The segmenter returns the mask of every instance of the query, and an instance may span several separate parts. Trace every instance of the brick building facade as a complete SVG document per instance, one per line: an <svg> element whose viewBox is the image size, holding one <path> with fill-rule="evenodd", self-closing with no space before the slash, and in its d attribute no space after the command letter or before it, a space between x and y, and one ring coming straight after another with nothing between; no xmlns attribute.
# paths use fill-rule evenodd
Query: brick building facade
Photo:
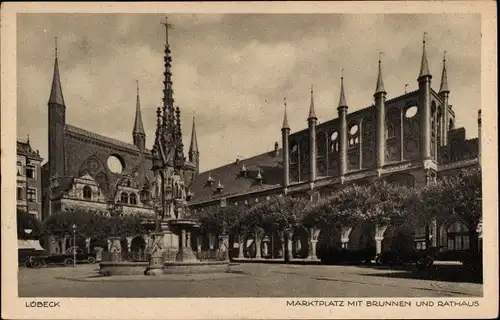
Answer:
<svg viewBox="0 0 500 320"><path fill-rule="evenodd" d="M41 164L43 160L38 151L33 149L28 138L27 140L17 139L17 188L16 192L17 208L26 212L34 216L39 220L42 220L42 177Z"/></svg>

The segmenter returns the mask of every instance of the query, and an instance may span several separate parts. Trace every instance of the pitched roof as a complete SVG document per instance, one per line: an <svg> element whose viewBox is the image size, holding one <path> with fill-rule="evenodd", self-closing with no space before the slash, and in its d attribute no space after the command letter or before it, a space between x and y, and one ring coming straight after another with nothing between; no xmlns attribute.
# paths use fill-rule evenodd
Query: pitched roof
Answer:
<svg viewBox="0 0 500 320"><path fill-rule="evenodd" d="M128 149L132 151L136 151L139 152L139 149L135 145L111 138L92 132L71 125L65 124L65 131L70 133L75 134L81 135L88 138L101 141L109 144ZM146 152L150 152L147 149Z"/></svg>
<svg viewBox="0 0 500 320"><path fill-rule="evenodd" d="M214 199L273 188L281 185L283 177L282 158L282 148L275 151L271 151L249 158L237 161L215 169L198 174L194 179L190 187L190 191L194 193L193 199L188 204L194 204ZM217 185L219 181L225 187L221 193L217 193ZM246 167L247 175L243 177L240 173L243 165ZM215 181L212 185L206 184L209 176ZM263 179L261 184L257 178L259 171Z"/></svg>
<svg viewBox="0 0 500 320"><path fill-rule="evenodd" d="M23 155L32 158L33 160L37 160L42 161L43 159L39 154L39 150L33 150L30 144L29 140L23 141L19 139L17 139L16 143L17 141L16 151L18 155Z"/></svg>

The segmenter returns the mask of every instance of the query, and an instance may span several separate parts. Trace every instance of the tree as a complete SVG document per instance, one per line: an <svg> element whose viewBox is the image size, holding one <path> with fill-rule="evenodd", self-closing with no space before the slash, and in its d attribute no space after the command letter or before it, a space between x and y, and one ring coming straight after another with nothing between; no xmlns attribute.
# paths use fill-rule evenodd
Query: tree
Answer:
<svg viewBox="0 0 500 320"><path fill-rule="evenodd" d="M118 237L135 235L147 232L146 226L143 226L141 218L136 216L126 216L122 217L118 216L110 217L102 216L92 212L76 210L69 212L58 212L50 216L43 222L45 233L51 235L58 237L62 237L66 235L71 235L73 231L72 228L73 224L76 225L76 236L80 238L88 238L105 239L108 237Z"/></svg>
<svg viewBox="0 0 500 320"><path fill-rule="evenodd" d="M412 221L417 224L425 223L434 218L439 219L446 219L453 216L461 219L471 226L476 226L479 222L482 216L482 182L480 169L466 169L454 175L442 178L435 183L422 188L418 193L418 200L414 204L412 212Z"/></svg>
<svg viewBox="0 0 500 320"><path fill-rule="evenodd" d="M16 223L17 225L17 235L18 239L23 239L38 240L42 236L43 232L43 227L40 221L34 216L23 210L18 208L17 211ZM31 232L27 232L26 230L31 230Z"/></svg>
<svg viewBox="0 0 500 320"><path fill-rule="evenodd" d="M322 199L308 207L302 221L305 226L321 228L351 226L364 222L370 222L382 224L386 224L396 217L404 217L408 214L406 208L413 195L413 189L405 186L390 184L382 180L377 180L369 185L362 185L352 184L345 187Z"/></svg>

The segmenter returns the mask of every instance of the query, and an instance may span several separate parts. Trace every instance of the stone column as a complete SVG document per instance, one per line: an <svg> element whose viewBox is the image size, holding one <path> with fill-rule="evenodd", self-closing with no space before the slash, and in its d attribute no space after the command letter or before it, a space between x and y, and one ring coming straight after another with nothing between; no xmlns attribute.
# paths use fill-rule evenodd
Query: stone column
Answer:
<svg viewBox="0 0 500 320"><path fill-rule="evenodd" d="M377 153L376 163L377 169L380 175L382 169L385 163L385 151L386 147L385 126L385 101L386 93L382 87L381 91L374 93L375 102L375 106L377 111L376 122L376 141Z"/></svg>
<svg viewBox="0 0 500 320"><path fill-rule="evenodd" d="M238 258L240 259L244 258L244 238L243 236L239 236L238 239Z"/></svg>
<svg viewBox="0 0 500 320"><path fill-rule="evenodd" d="M340 153L340 171L339 173L342 180L347 172L347 146L348 146L347 142L348 138L347 125L347 113L348 107L338 107L338 113L340 121L339 136L340 141L339 145Z"/></svg>
<svg viewBox="0 0 500 320"><path fill-rule="evenodd" d="M350 234L352 230L352 228L350 227L342 227L341 232L341 237L342 249L348 249L349 239Z"/></svg>
<svg viewBox="0 0 500 320"><path fill-rule="evenodd" d="M376 254L378 255L382 253L382 242L384 238L383 236L381 237L376 236L375 238L376 244Z"/></svg>
<svg viewBox="0 0 500 320"><path fill-rule="evenodd" d="M310 260L316 260L318 259L316 255L317 240L312 240L312 238L309 242L309 250L307 259Z"/></svg>
<svg viewBox="0 0 500 320"><path fill-rule="evenodd" d="M267 257L268 253L268 242L265 241L263 244L262 253L263 256Z"/></svg>
<svg viewBox="0 0 500 320"><path fill-rule="evenodd" d="M111 241L110 254L110 260L114 262L122 261L122 250L120 240L122 239L119 237L110 237L109 240Z"/></svg>
<svg viewBox="0 0 500 320"><path fill-rule="evenodd" d="M145 271L146 275L154 276L163 274L164 262L163 254L164 250L164 232L154 232L153 235L153 240L149 265Z"/></svg>
<svg viewBox="0 0 500 320"><path fill-rule="evenodd" d="M257 234L255 234L256 253L256 259L260 259L261 257L261 246L262 238Z"/></svg>
<svg viewBox="0 0 500 320"><path fill-rule="evenodd" d="M214 250L215 244L215 237L214 235L210 233L209 236L209 246L210 250Z"/></svg>
<svg viewBox="0 0 500 320"><path fill-rule="evenodd" d="M66 241L67 237L65 235L62 239L61 253L65 253L66 251Z"/></svg>
<svg viewBox="0 0 500 320"><path fill-rule="evenodd" d="M283 171L283 187L288 187L289 183L289 175L290 171L289 166L289 138L290 128L288 128L288 123L287 126L282 128L282 149Z"/></svg>
<svg viewBox="0 0 500 320"><path fill-rule="evenodd" d="M202 236L200 235L198 235L197 240L197 251L199 255L201 255L202 247Z"/></svg>
<svg viewBox="0 0 500 320"><path fill-rule="evenodd" d="M179 238L179 248L181 249L186 248L186 232L187 231L183 230L182 229L181 234Z"/></svg>
<svg viewBox="0 0 500 320"><path fill-rule="evenodd" d="M387 230L387 226L385 226L377 225L376 228L375 232L376 250L376 254L378 255L382 253L382 242L384 238L385 231Z"/></svg>
<svg viewBox="0 0 500 320"><path fill-rule="evenodd" d="M420 148L421 156L422 160L426 160L431 159L431 96L431 75L424 75L418 78L419 86L419 99L420 103L419 105L420 123L421 121L420 128L421 135Z"/></svg>
<svg viewBox="0 0 500 320"><path fill-rule="evenodd" d="M87 252L88 253L92 252L91 251L90 245L91 239L92 238L86 238L85 241Z"/></svg>
<svg viewBox="0 0 500 320"><path fill-rule="evenodd" d="M289 237L286 244L286 251L287 251L286 255L288 256L290 262L291 261L292 261L294 257L293 256L293 242L291 237Z"/></svg>

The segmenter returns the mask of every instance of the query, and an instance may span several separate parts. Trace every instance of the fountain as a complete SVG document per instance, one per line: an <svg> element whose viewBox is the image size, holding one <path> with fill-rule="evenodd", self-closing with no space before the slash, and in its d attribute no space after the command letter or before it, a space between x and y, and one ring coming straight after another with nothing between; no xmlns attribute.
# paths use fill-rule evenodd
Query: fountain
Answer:
<svg viewBox="0 0 500 320"><path fill-rule="evenodd" d="M189 189L189 185L198 171L198 162L190 151L189 160L184 157L184 148L182 140L180 107L174 107L171 67L171 53L168 41L168 28L170 24L165 22L166 31L165 56L165 72L163 105L157 108L157 125L154 145L151 151L152 155L152 168L154 179L152 183L146 182L140 195L142 204L151 204L155 217L155 230L152 243L149 262L137 262L115 261L100 263L100 274L138 274L140 269L142 274L156 276L172 273L201 273L228 272L230 263L227 257L222 261L200 261L190 247L192 234L200 228L199 221L190 218L186 200L186 193ZM178 250L175 257L175 261L165 261L165 247L175 247L172 243L173 239L164 237L169 231L178 237Z"/></svg>
<svg viewBox="0 0 500 320"><path fill-rule="evenodd" d="M199 273L230 272L230 265L229 260L217 261L202 261L197 258L190 246L191 242L190 240L193 233L200 228L199 221L195 219L184 218L186 211L186 206L185 202L179 199L176 203L177 218L166 221L171 232L178 236L179 242L178 251L175 258L175 261L166 261L164 264L163 272L168 274L177 273L182 274Z"/></svg>

